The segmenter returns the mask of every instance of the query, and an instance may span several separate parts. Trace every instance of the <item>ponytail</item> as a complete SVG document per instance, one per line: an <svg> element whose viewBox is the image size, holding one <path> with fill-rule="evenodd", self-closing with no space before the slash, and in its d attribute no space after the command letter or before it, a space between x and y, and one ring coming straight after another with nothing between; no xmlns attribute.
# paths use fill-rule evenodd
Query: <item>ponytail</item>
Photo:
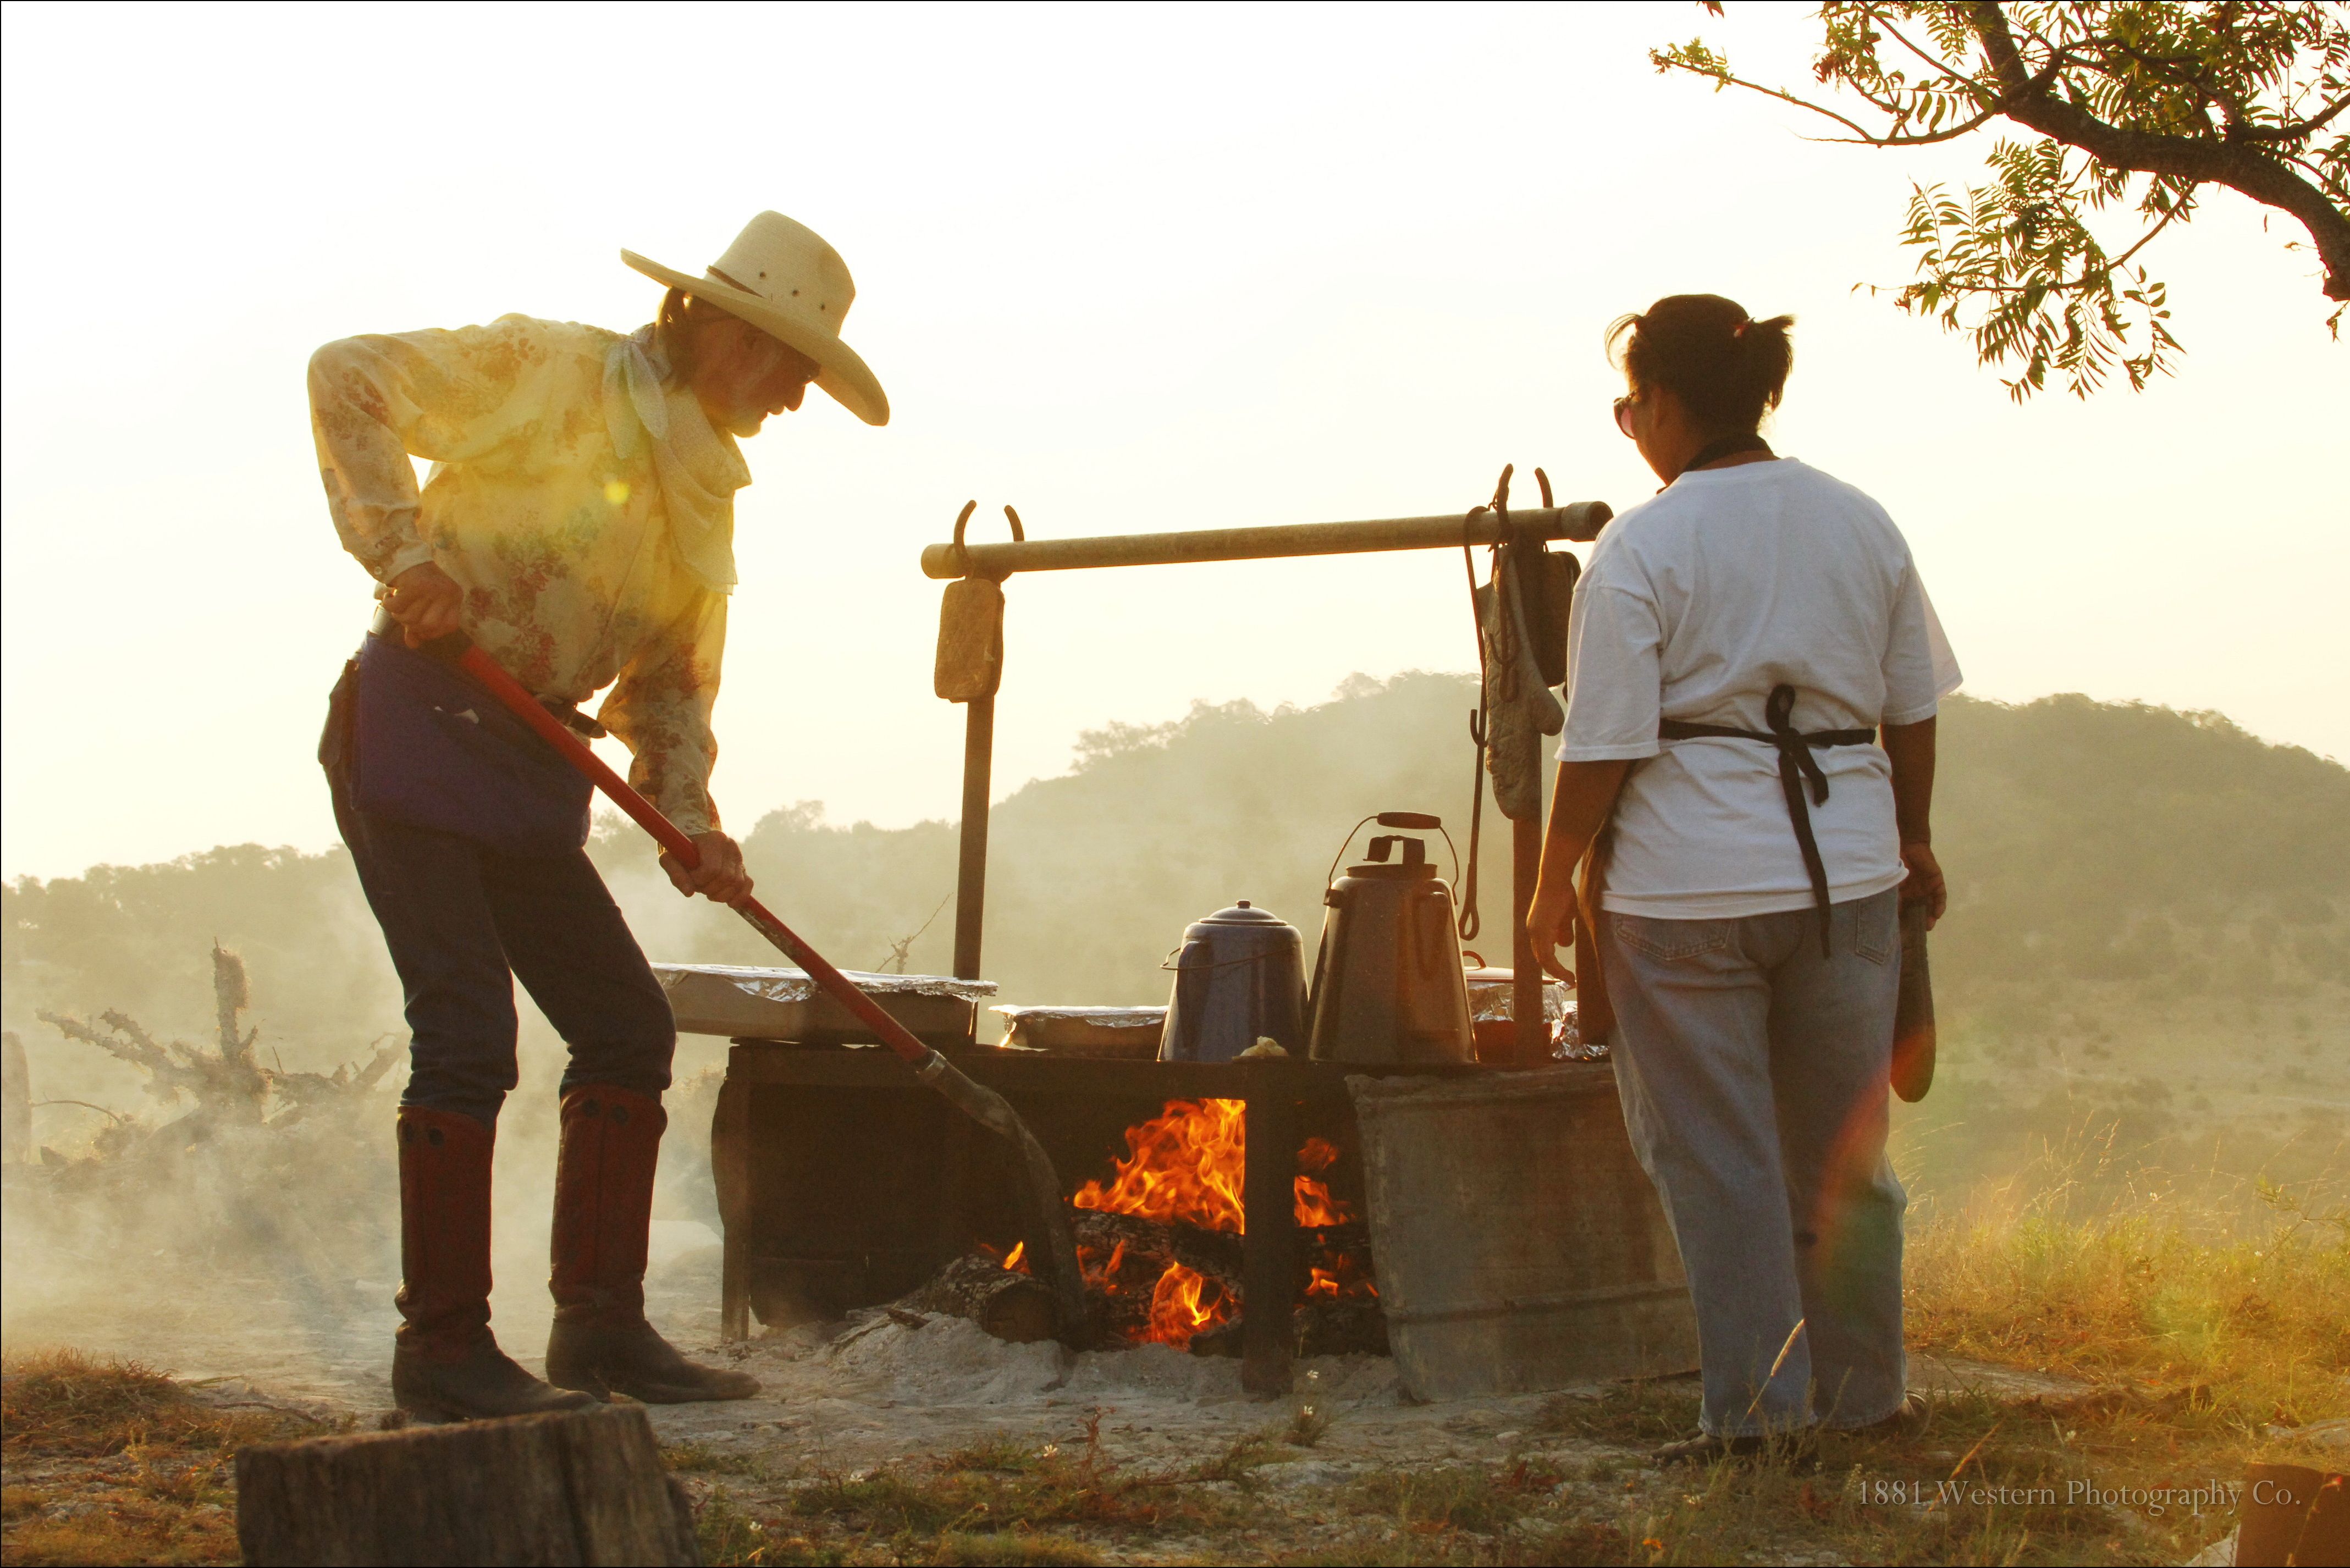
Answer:
<svg viewBox="0 0 2350 1568"><path fill-rule="evenodd" d="M1755 431L1767 412L1779 405L1792 364L1791 316L1782 315L1756 322L1736 302L1712 295L1677 295L1659 299L1644 313L1625 316L1611 325L1607 338L1612 358L1626 370L1636 390L1659 389L1675 393L1700 431L1711 436Z"/></svg>

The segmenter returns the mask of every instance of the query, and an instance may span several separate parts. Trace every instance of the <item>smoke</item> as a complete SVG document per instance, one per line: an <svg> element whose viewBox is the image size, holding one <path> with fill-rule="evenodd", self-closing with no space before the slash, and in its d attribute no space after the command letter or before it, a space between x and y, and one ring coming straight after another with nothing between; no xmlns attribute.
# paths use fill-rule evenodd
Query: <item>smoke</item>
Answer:
<svg viewBox="0 0 2350 1568"><path fill-rule="evenodd" d="M42 1067L74 1063L81 1071L26 1071L38 1142L9 1147L0 1231L0 1316L12 1351L55 1344L130 1355L185 1376L231 1374L277 1388L362 1406L385 1402L400 1262L394 1116L406 1069L404 1039L351 1030L338 1066L288 1068L246 1009L265 1002L237 954L216 949L212 998L181 998L182 1017L213 1002L213 1039L192 1044L112 1008L95 1019L49 1011ZM525 1001L520 1044L522 1085L501 1116L494 1168L493 1323L510 1353L535 1361L553 1317L546 1282L563 1046L543 1017ZM714 1199L711 1199L707 1132L717 1077L706 1069L669 1096L672 1123L656 1196L654 1311L687 1339L716 1330ZM50 1091L64 1081L107 1097L65 1106Z"/></svg>
<svg viewBox="0 0 2350 1568"><path fill-rule="evenodd" d="M1895 1161L1924 1215L1986 1193L2094 1207L2191 1200L2225 1218L2339 1204L2350 1054L2350 776L2338 764L2256 742L2214 719L2070 698L2015 708L1957 701L1945 710L1936 836L1956 901L1933 940L1943 1065L1927 1102L1897 1109ZM0 1324L12 1348L50 1342L380 1397L398 1274L392 1114L407 1067L397 985L347 857L236 846L151 866L0 887L0 1023L23 1047L29 1144L10 1130L0 1232ZM1467 851L1470 681L1425 673L1354 685L1333 702L1295 711L1204 706L1177 724L1087 735L1068 775L1031 783L997 804L993 819L985 968L1009 1002L1153 1002L1166 996L1161 958L1190 920L1245 896L1315 934L1323 876L1347 826L1369 810L1439 813ZM745 843L762 897L839 963L881 969L902 941L915 971L947 966L957 836L951 824L835 826L807 802L767 815ZM495 1325L509 1351L533 1357L551 1315L545 1282L562 1043L522 998L521 1084L502 1117L496 1159ZM688 1339L714 1334L718 1306L707 1133L724 1041L681 1038L656 1210L655 1321ZM726 910L678 898L634 828L606 823L589 846L643 946L656 960L770 963L775 956ZM51 1012L110 1038L117 1011L164 1050L179 1040L224 1060L213 946L240 955L249 992L236 1031L268 1092L236 1115L153 1091L155 1074L40 1018ZM390 1046L384 1075L282 1119L309 1076L358 1075ZM1487 814L1485 918L1497 926L1507 877Z"/></svg>

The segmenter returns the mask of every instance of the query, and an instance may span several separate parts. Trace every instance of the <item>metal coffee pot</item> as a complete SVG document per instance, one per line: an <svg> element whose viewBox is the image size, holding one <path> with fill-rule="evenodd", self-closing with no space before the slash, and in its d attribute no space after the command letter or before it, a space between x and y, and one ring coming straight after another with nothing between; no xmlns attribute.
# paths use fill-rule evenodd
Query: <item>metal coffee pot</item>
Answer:
<svg viewBox="0 0 2350 1568"><path fill-rule="evenodd" d="M1302 1054L1306 1041L1301 936L1295 928L1244 900L1191 924L1169 967L1176 971L1159 1057L1166 1061L1222 1062L1232 1060L1263 1038L1271 1038L1293 1054Z"/></svg>
<svg viewBox="0 0 2350 1568"><path fill-rule="evenodd" d="M1380 1064L1467 1063L1474 1059L1473 1035L1451 890L1428 860L1423 839L1384 835L1371 839L1367 861L1350 867L1326 888L1326 914L1312 992L1311 1056L1315 1059ZM1438 817L1394 811L1376 817L1380 826L1442 830Z"/></svg>

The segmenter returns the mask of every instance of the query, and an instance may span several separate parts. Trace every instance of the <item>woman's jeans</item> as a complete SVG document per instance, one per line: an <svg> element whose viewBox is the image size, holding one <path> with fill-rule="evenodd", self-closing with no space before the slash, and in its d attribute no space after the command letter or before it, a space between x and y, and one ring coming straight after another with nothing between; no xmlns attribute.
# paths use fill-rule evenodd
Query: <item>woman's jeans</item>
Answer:
<svg viewBox="0 0 2350 1568"><path fill-rule="evenodd" d="M1886 1158L1890 1050L1900 970L1897 888L1831 908L1832 957L1823 957L1815 909L1725 919L1668 919L1606 913L1601 950L1617 1023L1613 1060L1631 1139L1669 1218L1690 1283L1703 1362L1702 1428L1720 1437L1867 1425L1895 1413L1906 1395L1901 1292L1902 1220L1907 1199Z"/></svg>
<svg viewBox="0 0 2350 1568"><path fill-rule="evenodd" d="M403 824L355 807L344 769L328 767L338 823L400 980L411 1037L411 1069L400 1103L467 1115L494 1127L504 1096L517 1084L515 979L520 981L570 1048L561 1091L587 1083L611 1084L657 1098L670 1085L676 1029L665 994L584 848L554 855L504 856L455 834Z"/></svg>

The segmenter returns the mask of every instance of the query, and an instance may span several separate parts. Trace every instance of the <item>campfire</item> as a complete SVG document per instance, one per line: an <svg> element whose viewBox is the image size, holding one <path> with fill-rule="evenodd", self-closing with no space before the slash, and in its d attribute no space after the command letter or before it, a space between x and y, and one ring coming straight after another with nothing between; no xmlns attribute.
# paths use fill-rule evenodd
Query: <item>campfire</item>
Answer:
<svg viewBox="0 0 2350 1568"><path fill-rule="evenodd" d="M737 1043L712 1143L727 1226L729 1332L879 1306L913 1326L938 1314L963 1317L999 1339L1023 1343L1055 1337L1098 1350L1156 1346L1241 1359L1245 1386L1285 1388L1295 1357L1389 1353L1355 1124L1340 1083L1299 1063L1272 1068L1055 1057L1047 1052L974 1052L972 1068L1017 1104L1056 1165L1081 1277L1085 1321L1069 1324L1046 1283L1035 1215L1003 1146L951 1117L872 1054ZM1249 1158L1249 1136L1280 1140Z"/></svg>
<svg viewBox="0 0 2350 1568"><path fill-rule="evenodd" d="M1081 1263L1090 1295L1098 1296L1107 1331L1131 1343L1160 1343L1180 1349L1237 1320L1242 1311L1239 1239L1245 1233L1243 1102L1234 1099L1171 1100L1159 1115L1127 1130L1128 1156L1117 1162L1108 1181L1088 1180L1075 1193ZM1321 1137L1308 1137L1299 1151L1293 1210L1305 1239L1308 1267L1300 1303L1367 1302L1376 1298L1360 1228L1352 1211L1318 1176L1338 1161L1339 1150Z"/></svg>

